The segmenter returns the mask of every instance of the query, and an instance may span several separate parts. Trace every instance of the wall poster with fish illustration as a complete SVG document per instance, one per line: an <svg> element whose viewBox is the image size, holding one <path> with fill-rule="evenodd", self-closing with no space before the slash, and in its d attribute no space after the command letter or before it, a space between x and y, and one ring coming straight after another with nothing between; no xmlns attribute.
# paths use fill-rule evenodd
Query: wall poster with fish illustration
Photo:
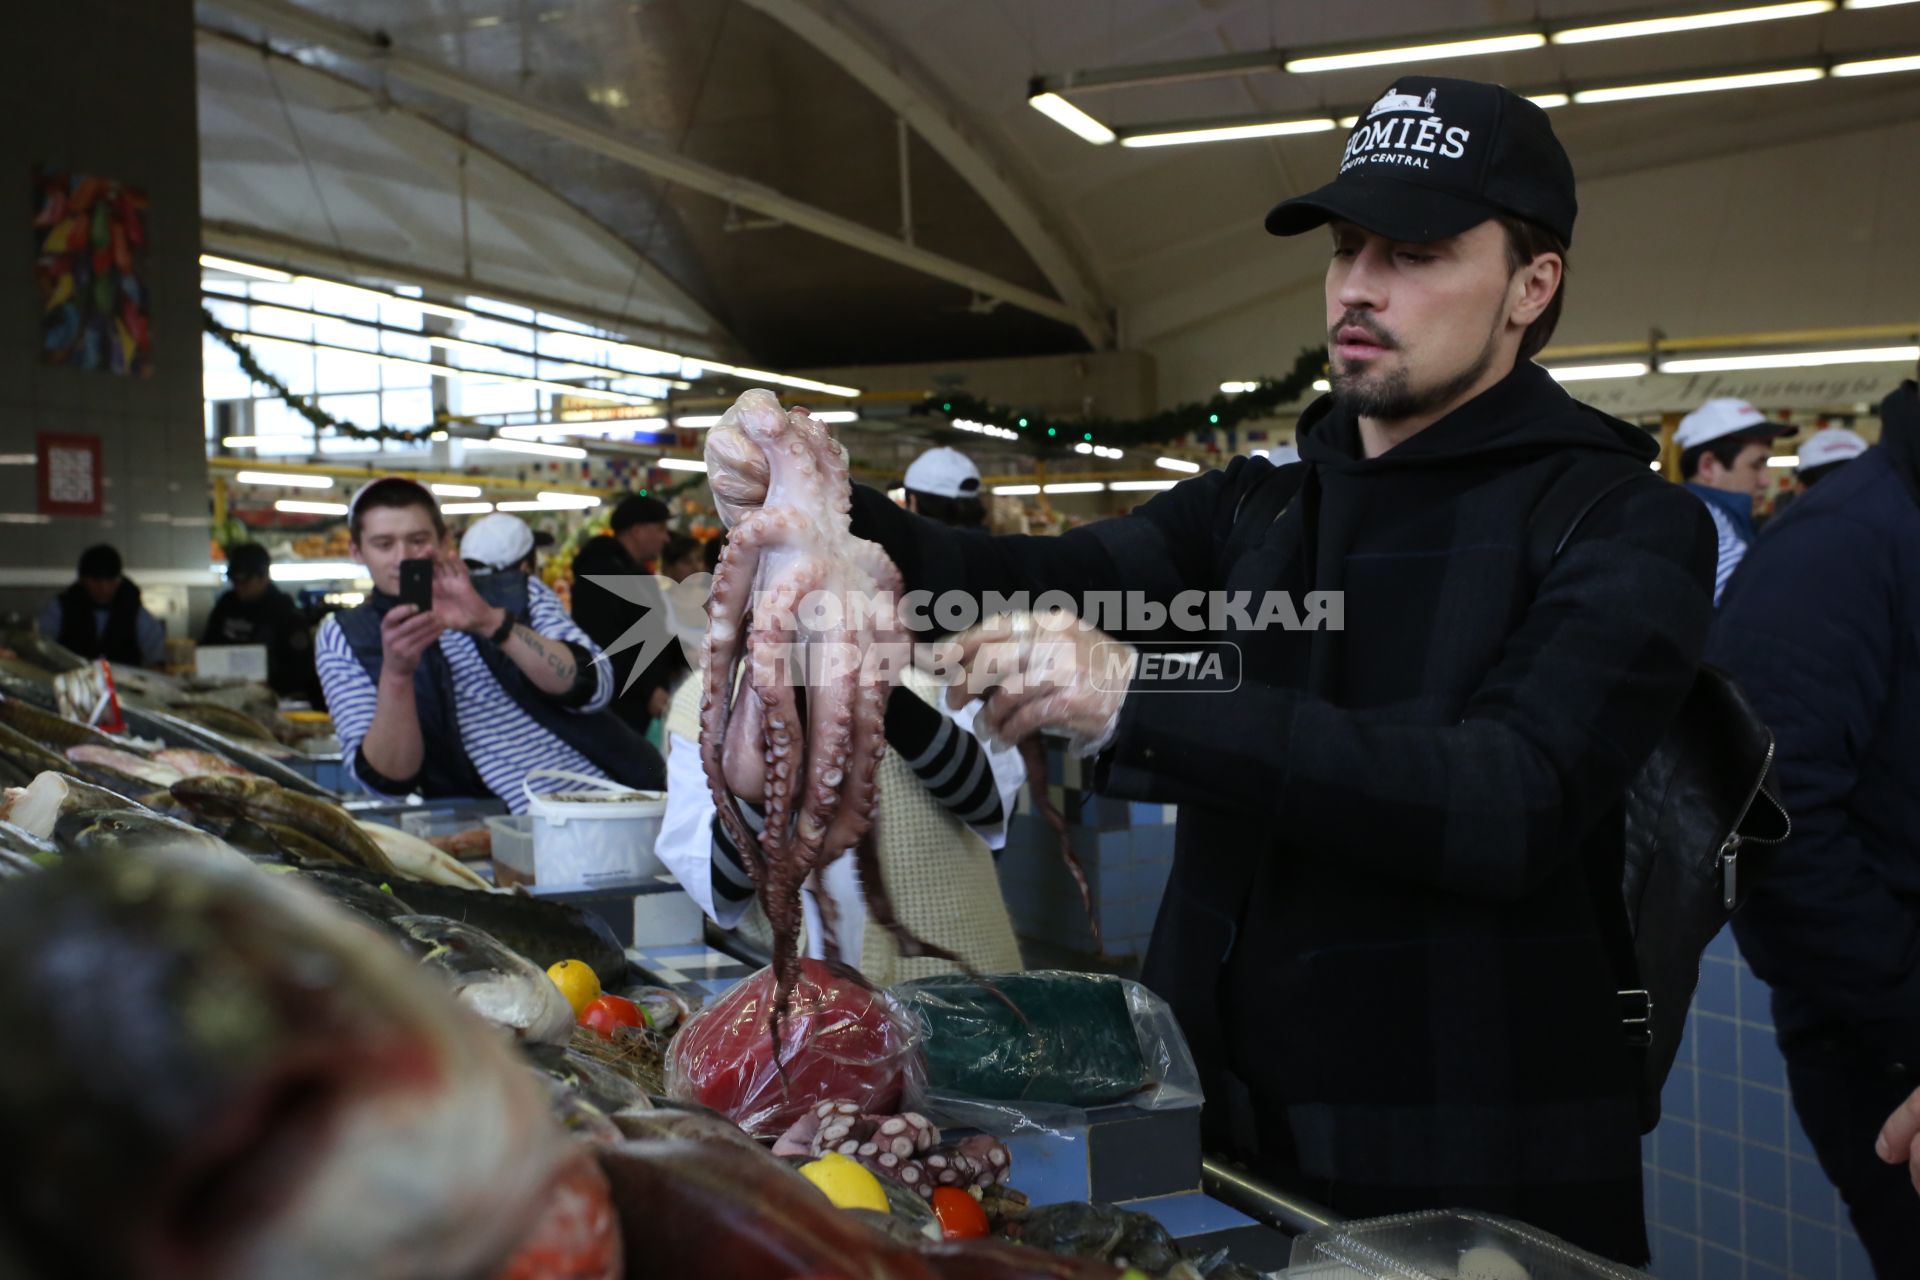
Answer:
<svg viewBox="0 0 1920 1280"><path fill-rule="evenodd" d="M142 274L148 246L146 193L107 178L36 167L34 174L34 212L35 276L42 310L41 355L44 363L144 377L152 373L149 293Z"/></svg>

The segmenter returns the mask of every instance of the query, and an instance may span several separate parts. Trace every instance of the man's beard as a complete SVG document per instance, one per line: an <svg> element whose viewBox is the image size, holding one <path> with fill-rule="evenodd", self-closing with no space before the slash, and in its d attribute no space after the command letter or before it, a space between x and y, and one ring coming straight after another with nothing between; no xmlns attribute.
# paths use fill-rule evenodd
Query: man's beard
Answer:
<svg viewBox="0 0 1920 1280"><path fill-rule="evenodd" d="M1444 409L1481 379L1493 361L1496 347L1492 334L1472 365L1442 382L1428 387L1413 387L1405 366L1387 373L1345 372L1335 366L1329 376L1334 395L1342 402L1352 407L1358 416L1388 422L1396 422Z"/></svg>

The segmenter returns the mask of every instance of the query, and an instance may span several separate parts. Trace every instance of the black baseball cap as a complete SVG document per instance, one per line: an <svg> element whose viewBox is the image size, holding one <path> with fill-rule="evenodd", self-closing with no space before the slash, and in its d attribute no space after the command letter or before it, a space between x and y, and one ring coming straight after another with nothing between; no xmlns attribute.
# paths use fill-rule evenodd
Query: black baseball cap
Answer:
<svg viewBox="0 0 1920 1280"><path fill-rule="evenodd" d="M227 548L227 571L229 578L265 578L270 576L271 555L265 546L255 543L243 543Z"/></svg>
<svg viewBox="0 0 1920 1280"><path fill-rule="evenodd" d="M666 524L670 518L670 510L664 502L648 496L633 495L619 502L610 518L610 527L613 532L618 533L636 525L652 523Z"/></svg>
<svg viewBox="0 0 1920 1280"><path fill-rule="evenodd" d="M1431 76L1401 76L1372 105L1351 130L1334 182L1283 202L1269 212L1264 225L1274 235L1296 235L1338 218L1397 241L1420 243L1458 235L1499 213L1511 214L1543 226L1569 245L1577 208L1573 167L1541 107L1500 85Z"/></svg>

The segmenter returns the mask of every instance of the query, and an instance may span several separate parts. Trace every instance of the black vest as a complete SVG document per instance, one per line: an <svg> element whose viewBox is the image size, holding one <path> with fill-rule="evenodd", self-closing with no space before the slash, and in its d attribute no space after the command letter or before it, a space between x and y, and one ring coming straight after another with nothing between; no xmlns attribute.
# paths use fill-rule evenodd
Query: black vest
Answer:
<svg viewBox="0 0 1920 1280"><path fill-rule="evenodd" d="M658 751L639 733L609 711L581 715L564 709L530 682L513 661L483 637L475 645L490 672L514 702L551 735L576 750L609 777L632 789L664 790L665 764ZM427 650L414 674L415 706L425 747L417 788L426 797L487 795L489 790L466 752L456 719L452 668L437 644ZM380 630L384 614L399 601L376 591L361 606L335 614L342 634L376 686L383 662ZM525 574L497 573L473 579L476 589L486 601L503 608L524 624L531 621Z"/></svg>
<svg viewBox="0 0 1920 1280"><path fill-rule="evenodd" d="M136 623L141 609L141 594L134 584L123 578L108 608L108 617L104 631L97 629L94 605L83 584L77 581L60 595L61 623L58 642L79 656L90 660L104 658L112 664L139 666L143 661Z"/></svg>

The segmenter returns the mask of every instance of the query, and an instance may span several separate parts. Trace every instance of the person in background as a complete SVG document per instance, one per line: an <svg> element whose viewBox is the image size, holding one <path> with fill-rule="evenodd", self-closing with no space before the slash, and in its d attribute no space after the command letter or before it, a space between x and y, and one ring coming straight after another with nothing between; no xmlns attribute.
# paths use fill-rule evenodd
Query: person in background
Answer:
<svg viewBox="0 0 1920 1280"><path fill-rule="evenodd" d="M508 513L493 513L476 520L461 538L460 555L475 579L492 575L504 584L511 576L523 585L537 572L538 548L553 543L552 535L533 530L523 519Z"/></svg>
<svg viewBox="0 0 1920 1280"><path fill-rule="evenodd" d="M265 547L252 542L229 547L226 561L229 590L216 601L199 642L202 646L261 645L267 649L269 686L282 696L312 699L318 691L311 626L293 599L270 581L271 556Z"/></svg>
<svg viewBox="0 0 1920 1280"><path fill-rule="evenodd" d="M680 534L671 534L659 558L659 573L677 583L683 582L695 574L708 570L703 546L696 538Z"/></svg>
<svg viewBox="0 0 1920 1280"><path fill-rule="evenodd" d="M1778 772L1793 831L1733 922L1734 935L1754 972L1771 987L1773 1018L1796 1112L1882 1280L1920 1277L1920 1212L1905 1170L1914 1138L1888 1115L1920 1085L1920 792L1913 763L1920 754L1920 434L1920 387L1910 380L1882 403L1882 439L1803 495L1760 537L1727 591L1712 630L1706 659L1732 673L1776 737ZM1883 1121L1890 1131L1876 1159Z"/></svg>
<svg viewBox="0 0 1920 1280"><path fill-rule="evenodd" d="M1754 505L1767 486L1766 464L1773 440L1792 433L1793 427L1772 422L1746 401L1730 398L1711 399L1681 420L1674 439L1681 452L1681 474L1685 486L1704 501L1717 531L1717 559L1713 597L1717 606L1731 576L1755 538Z"/></svg>
<svg viewBox="0 0 1920 1280"><path fill-rule="evenodd" d="M640 652L638 646L618 647L621 640L645 614L646 606L599 583L596 578L625 578L651 574L672 536L666 526L671 514L665 502L634 494L617 505L609 522L610 533L589 539L574 557L572 607L574 621L602 651L615 676L613 711L645 735L663 712L674 678L687 669L675 646L658 655L630 684L631 672Z"/></svg>
<svg viewBox="0 0 1920 1280"><path fill-rule="evenodd" d="M445 523L431 493L414 481L388 476L364 486L349 505L350 554L367 569L375 587L365 604L332 614L320 627L316 648L320 675L350 775L370 791L389 796L497 796L516 814L527 809L525 785L534 770L558 770L609 779L637 789L660 790L665 767L657 752L619 718L603 713L612 694L612 677L597 651L544 584L511 571L474 579L460 557L447 548ZM403 563L408 560L433 560L432 605L427 609L398 601ZM508 550L507 564L522 564L530 548Z"/></svg>
<svg viewBox="0 0 1920 1280"><path fill-rule="evenodd" d="M111 663L157 668L164 664L165 632L163 624L143 606L138 586L124 576L121 555L112 545L100 544L87 548L79 558L76 581L44 606L38 618L39 631L84 659L105 659Z"/></svg>
<svg viewBox="0 0 1920 1280"><path fill-rule="evenodd" d="M937 447L922 453L907 468L904 481L906 509L951 527L978 528L984 526L986 513L981 496L981 477L975 464L963 453L950 447Z"/></svg>
<svg viewBox="0 0 1920 1280"><path fill-rule="evenodd" d="M1832 475L1867 451L1870 446L1864 437L1847 428L1831 427L1815 432L1798 450L1799 463L1796 472L1796 478L1803 489L1809 489L1821 480Z"/></svg>

